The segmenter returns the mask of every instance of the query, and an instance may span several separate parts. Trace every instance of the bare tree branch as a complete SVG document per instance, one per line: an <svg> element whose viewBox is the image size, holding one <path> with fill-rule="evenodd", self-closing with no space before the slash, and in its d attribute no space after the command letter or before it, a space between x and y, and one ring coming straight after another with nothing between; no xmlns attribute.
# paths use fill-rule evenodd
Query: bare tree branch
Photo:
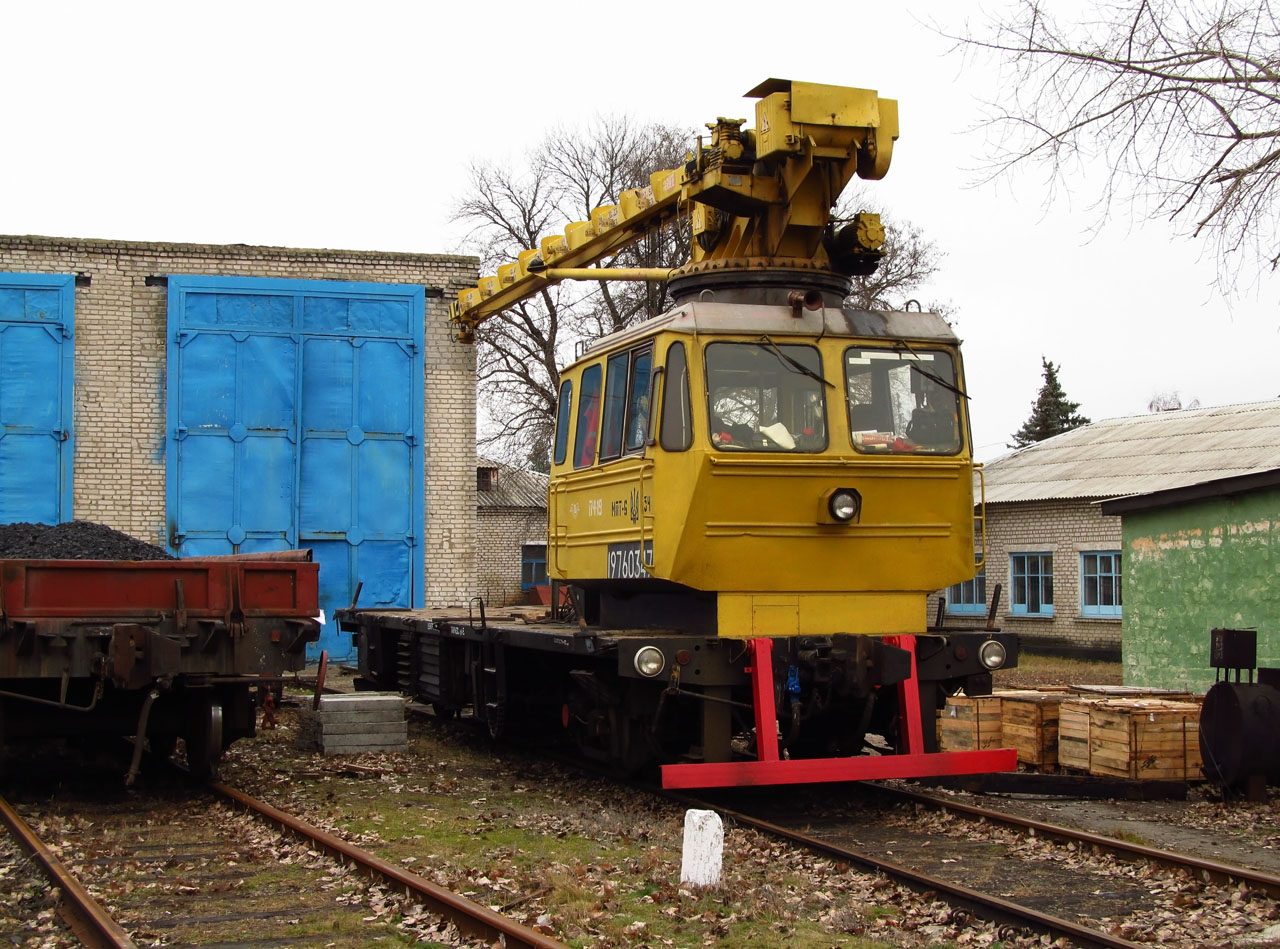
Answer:
<svg viewBox="0 0 1280 949"><path fill-rule="evenodd" d="M1106 169L1098 203L1105 216L1121 203L1140 216L1170 218L1189 236L1208 240L1219 263L1219 281L1225 290L1234 288L1243 270L1264 261L1274 270L1280 262L1280 93L1280 26L1268 0L1114 0L1100 0L1091 19L1062 28L1041 0L1022 0L1003 18L991 21L983 32L950 37L968 54L996 59L1002 66L1001 93L984 122L993 148L986 166L987 177L1002 176L1023 165L1040 164L1049 171L1050 198L1076 174Z"/></svg>
<svg viewBox="0 0 1280 949"><path fill-rule="evenodd" d="M682 164L692 135L677 127L642 123L626 118L597 118L584 128L554 131L515 168L484 161L471 164L467 189L454 209L453 219L471 224L467 242L488 270L515 257L521 249L537 247L541 238L561 231L567 222L586 219L593 208L616 202L622 190L647 185L650 173ZM665 311L665 287L642 284L610 284L562 283L486 321L477 331L478 394L493 428L481 436L481 447L490 457L516 464L545 463L554 426L559 367L569 361L578 341L604 335ZM650 236L599 266L678 267L688 260L687 226Z"/></svg>
<svg viewBox="0 0 1280 949"><path fill-rule="evenodd" d="M884 255L873 274L853 278L848 304L865 309L885 309L902 308L911 295L918 292L938 273L945 255L934 243L926 238L921 228L910 221L898 221L882 210L880 216L886 232ZM849 220L857 211L872 209L873 205L864 189L855 187L847 190L838 203L834 216L835 220ZM947 314L948 307L933 302L929 307Z"/></svg>

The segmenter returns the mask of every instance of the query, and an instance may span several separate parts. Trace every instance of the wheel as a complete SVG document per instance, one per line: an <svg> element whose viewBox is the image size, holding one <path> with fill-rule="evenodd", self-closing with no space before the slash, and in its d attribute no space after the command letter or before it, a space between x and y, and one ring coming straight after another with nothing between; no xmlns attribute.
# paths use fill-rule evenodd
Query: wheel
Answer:
<svg viewBox="0 0 1280 949"><path fill-rule="evenodd" d="M214 777L223 751L223 711L221 703L210 701L199 705L187 724L188 728L185 737L188 769L194 777L200 780L208 780Z"/></svg>
<svg viewBox="0 0 1280 949"><path fill-rule="evenodd" d="M431 706L436 717L443 721L451 721L457 718L459 709L449 707L439 702L433 702Z"/></svg>

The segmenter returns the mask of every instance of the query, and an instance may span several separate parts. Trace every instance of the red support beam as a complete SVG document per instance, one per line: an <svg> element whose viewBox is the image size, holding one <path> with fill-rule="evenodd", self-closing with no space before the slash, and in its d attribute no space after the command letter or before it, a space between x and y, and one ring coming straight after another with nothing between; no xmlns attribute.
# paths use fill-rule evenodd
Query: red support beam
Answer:
<svg viewBox="0 0 1280 949"><path fill-rule="evenodd" d="M818 783L961 775L1015 770L1017 761L1015 749L1000 749L983 751L929 753L925 754L872 755L838 758L666 765L661 768L663 787L672 789Z"/></svg>
<svg viewBox="0 0 1280 949"><path fill-rule="evenodd" d="M748 644L752 657L750 669L755 717L758 761L664 765L661 770L663 787L673 789L798 784L960 775L1016 770L1017 758L1014 749L956 752L924 753L924 736L915 658L915 635L886 637L886 643L908 650L911 656L911 675L897 686L905 753L834 758L780 760L778 744L771 640L764 638L751 639Z"/></svg>
<svg viewBox="0 0 1280 949"><path fill-rule="evenodd" d="M777 722L772 659L772 640L765 638L756 638L748 641L752 656L751 677L755 713L757 756L761 762L778 762L780 758L777 734Z"/></svg>
<svg viewBox="0 0 1280 949"><path fill-rule="evenodd" d="M899 702L900 727L903 728L904 749L907 754L922 754L925 750L915 651L916 639L914 635L885 636L884 642L888 645L895 646L907 650L910 656L911 669L909 677L897 686Z"/></svg>

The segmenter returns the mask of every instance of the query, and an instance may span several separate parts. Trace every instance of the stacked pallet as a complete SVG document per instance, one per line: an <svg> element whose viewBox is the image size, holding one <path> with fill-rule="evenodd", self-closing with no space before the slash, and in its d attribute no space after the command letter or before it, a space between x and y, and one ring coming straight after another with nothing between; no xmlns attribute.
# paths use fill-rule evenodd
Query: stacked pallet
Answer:
<svg viewBox="0 0 1280 949"><path fill-rule="evenodd" d="M943 751L969 751L1001 748L1001 698L997 695L983 696L948 696L945 707L939 713L939 748Z"/></svg>
<svg viewBox="0 0 1280 949"><path fill-rule="evenodd" d="M1071 736L1066 740L1060 737L1060 761L1063 766L1097 775L1146 780L1194 780L1200 778L1202 763L1199 746L1199 702L1166 699L1072 699L1062 705L1061 734Z"/></svg>
<svg viewBox="0 0 1280 949"><path fill-rule="evenodd" d="M1059 711L1058 744L1058 762L1063 769L1088 772L1090 763L1090 714L1092 707L1106 701L1104 697L1077 695L1062 702Z"/></svg>
<svg viewBox="0 0 1280 949"><path fill-rule="evenodd" d="M1059 714L1060 706L1070 696L1064 692L1042 692L1004 696L1001 712L1002 739L1004 746L1016 750L1018 763L1032 766L1043 771L1056 771L1058 766Z"/></svg>
<svg viewBox="0 0 1280 949"><path fill-rule="evenodd" d="M1003 733L1003 709L1005 700L1033 699L1049 696L1062 696L1061 691L1047 692L1036 690L1008 690L989 695L948 697L945 706L939 713L939 748L944 751L969 751L1011 747Z"/></svg>
<svg viewBox="0 0 1280 949"><path fill-rule="evenodd" d="M404 699L402 695L369 692L321 696L318 709L304 708L301 714L299 741L305 749L322 751L326 755L403 751L407 749L407 728Z"/></svg>

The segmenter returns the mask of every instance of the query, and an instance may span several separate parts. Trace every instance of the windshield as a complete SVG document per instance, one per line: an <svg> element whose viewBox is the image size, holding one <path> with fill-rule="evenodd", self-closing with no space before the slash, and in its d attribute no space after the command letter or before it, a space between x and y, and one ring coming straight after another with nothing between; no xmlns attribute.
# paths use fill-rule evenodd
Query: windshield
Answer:
<svg viewBox="0 0 1280 949"><path fill-rule="evenodd" d="M713 343L706 348L707 383L710 436L713 447L723 451L774 451L819 452L827 447L825 392L828 385L822 381L821 357L815 347L804 345L777 345L767 338L751 343Z"/></svg>
<svg viewBox="0 0 1280 949"><path fill-rule="evenodd" d="M845 353L845 373L850 428L855 449L862 452L910 453L921 452L952 454L960 450L959 400L952 357L946 352L922 350L907 352L873 349L851 348Z"/></svg>

